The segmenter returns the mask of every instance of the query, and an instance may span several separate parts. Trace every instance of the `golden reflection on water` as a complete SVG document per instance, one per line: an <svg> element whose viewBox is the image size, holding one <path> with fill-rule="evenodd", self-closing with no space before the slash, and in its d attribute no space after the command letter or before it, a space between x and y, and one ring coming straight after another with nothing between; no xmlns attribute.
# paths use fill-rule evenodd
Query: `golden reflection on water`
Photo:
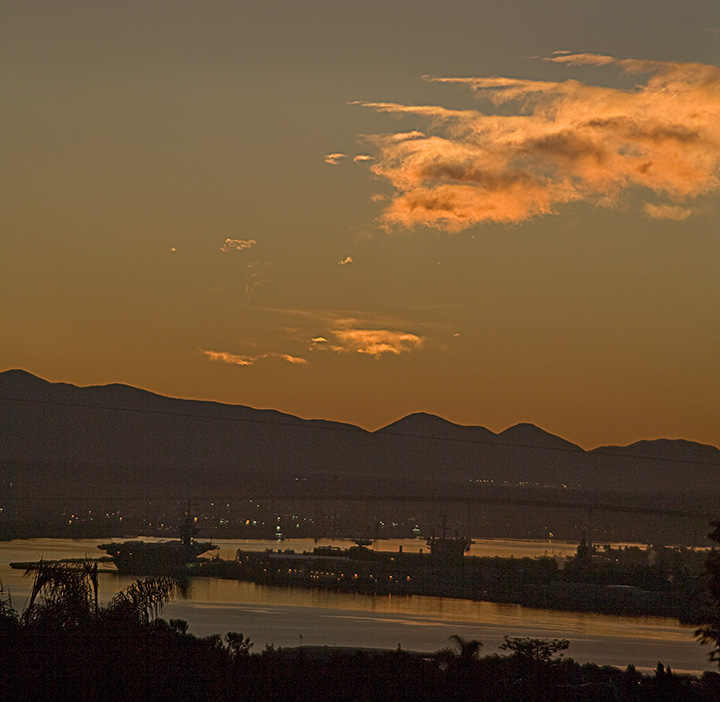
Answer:
<svg viewBox="0 0 720 702"><path fill-rule="evenodd" d="M257 585L251 583L199 578L192 581L191 598L205 607L222 607L239 602L257 607L306 607L361 612L384 613L429 620L433 625L441 621L478 623L516 630L540 627L577 634L589 634L601 636L619 636L642 639L687 641L689 632L672 619L653 617L632 618L588 613L578 613L526 608L513 604L503 604L424 596L371 595Z"/></svg>

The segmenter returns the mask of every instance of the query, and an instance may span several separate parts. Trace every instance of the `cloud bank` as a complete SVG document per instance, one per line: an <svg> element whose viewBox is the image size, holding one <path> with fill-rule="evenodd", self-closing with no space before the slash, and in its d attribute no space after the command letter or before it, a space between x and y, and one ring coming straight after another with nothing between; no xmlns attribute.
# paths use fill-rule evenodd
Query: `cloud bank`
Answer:
<svg viewBox="0 0 720 702"><path fill-rule="evenodd" d="M503 114L485 114L477 110L453 110L438 106L417 106L388 103L357 103L380 112L418 117L429 121L429 129L371 137L378 149L377 160L369 170L395 188L380 218L384 226L428 226L454 232L482 222L518 223L541 215L556 214L560 206L577 201L609 207L621 205L628 191L641 190L662 202L643 208L650 217L681 220L693 211L682 204L699 196L720 192L720 68L711 65L623 59L593 54L574 54L562 51L543 60L563 65L593 67L616 66L626 74L639 77L633 89L598 87L571 80L556 82L496 77L474 78L427 78L433 82L463 84L497 107L504 106Z"/></svg>

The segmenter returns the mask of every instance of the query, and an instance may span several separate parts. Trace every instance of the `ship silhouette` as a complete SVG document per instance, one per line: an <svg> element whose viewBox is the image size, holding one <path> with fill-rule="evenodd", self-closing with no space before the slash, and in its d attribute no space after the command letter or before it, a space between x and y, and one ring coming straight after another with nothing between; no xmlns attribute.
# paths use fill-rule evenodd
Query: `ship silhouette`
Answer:
<svg viewBox="0 0 720 702"><path fill-rule="evenodd" d="M136 540L99 544L98 549L107 553L120 573L132 575L186 575L196 567L199 561L198 557L206 552L220 548L211 542L199 541L195 539L198 533L196 520L188 506L179 530L180 539L167 541L151 542Z"/></svg>

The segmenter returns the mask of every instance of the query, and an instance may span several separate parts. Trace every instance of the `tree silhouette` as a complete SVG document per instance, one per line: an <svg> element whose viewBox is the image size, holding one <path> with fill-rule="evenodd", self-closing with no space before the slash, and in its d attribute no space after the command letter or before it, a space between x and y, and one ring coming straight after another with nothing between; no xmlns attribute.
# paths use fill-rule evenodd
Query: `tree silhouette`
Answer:
<svg viewBox="0 0 720 702"><path fill-rule="evenodd" d="M552 660L555 654L563 655L561 652L568 649L570 642L565 639L544 639L524 637L512 637L504 636L504 643L499 646L499 649L513 651L518 657L522 659L539 663L544 663Z"/></svg>
<svg viewBox="0 0 720 702"><path fill-rule="evenodd" d="M249 637L244 637L242 633L234 632L227 632L225 638L228 650L232 658L244 658L250 656L250 650L254 645Z"/></svg>
<svg viewBox="0 0 720 702"><path fill-rule="evenodd" d="M466 639L460 635L454 634L449 637L454 644L455 654L458 660L467 662L477 660L479 659L479 655L483 645L478 639Z"/></svg>
<svg viewBox="0 0 720 702"><path fill-rule="evenodd" d="M103 609L98 605L97 563L89 561L78 563L56 563L40 561L26 571L26 576L34 575L34 580L28 604L20 619L26 624L54 622L61 627L76 626L101 618L123 619L128 623L142 624L150 622L157 617L163 606L183 591L182 584L170 577L148 578L134 582L114 596Z"/></svg>
<svg viewBox="0 0 720 702"><path fill-rule="evenodd" d="M459 635L455 634L448 637L454 644L451 646L443 648L436 652L435 657L441 670L446 671L451 669L455 671L470 669L473 664L479 660L480 654L483 645L478 639L467 639Z"/></svg>
<svg viewBox="0 0 720 702"><path fill-rule="evenodd" d="M64 625L77 625L88 620L97 613L98 603L97 564L86 561L79 564L70 564L46 562L42 561L27 570L26 575L34 574L34 580L28 604L22 616L24 621L28 623L35 621L53 619Z"/></svg>
<svg viewBox="0 0 720 702"><path fill-rule="evenodd" d="M710 660L720 663L720 551L714 547L707 555L705 566L705 589L710 601L710 608L700 628L695 631L695 635L699 640L701 644L713 644L713 648L709 654ZM714 528L712 532L707 537L720 545L720 519L710 523Z"/></svg>
<svg viewBox="0 0 720 702"><path fill-rule="evenodd" d="M107 605L106 611L111 614L122 614L140 623L147 623L158 616L163 606L179 593L180 587L175 579L168 577L155 577L136 581L114 596Z"/></svg>
<svg viewBox="0 0 720 702"><path fill-rule="evenodd" d="M0 643L10 631L15 629L19 624L19 616L13 605L12 599L8 590L0 583Z"/></svg>

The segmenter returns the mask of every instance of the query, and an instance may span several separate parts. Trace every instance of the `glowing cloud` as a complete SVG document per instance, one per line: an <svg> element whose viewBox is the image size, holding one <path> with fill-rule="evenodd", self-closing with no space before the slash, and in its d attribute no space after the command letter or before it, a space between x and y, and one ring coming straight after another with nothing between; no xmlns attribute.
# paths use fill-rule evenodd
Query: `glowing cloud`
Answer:
<svg viewBox="0 0 720 702"><path fill-rule="evenodd" d="M614 64L619 62L614 58L609 56L590 54L586 53L580 54L574 54L568 51L562 51L558 52L553 52L552 56L543 60L558 63L564 63L572 65L589 65L600 66Z"/></svg>
<svg viewBox="0 0 720 702"><path fill-rule="evenodd" d="M329 351L341 354L357 353L379 358L389 354L393 356L414 352L423 348L429 337L405 331L409 327L429 328L427 322L416 322L394 314L382 315L360 311L349 311L312 309L264 308L257 307L266 314L278 315L286 320L282 327L284 338L292 343L303 342L310 351ZM243 360L250 358L243 356Z"/></svg>
<svg viewBox="0 0 720 702"><path fill-rule="evenodd" d="M344 350L380 357L384 352L396 355L414 350L421 347L423 343L423 338L410 333L378 329L344 329L342 330L333 330L333 333L339 341Z"/></svg>
<svg viewBox="0 0 720 702"><path fill-rule="evenodd" d="M225 352L221 352L208 350L204 350L203 353L209 360L214 361L243 366L248 366L253 364L253 358L249 356L236 355Z"/></svg>
<svg viewBox="0 0 720 702"><path fill-rule="evenodd" d="M354 261L353 260L351 256L348 256L343 259L339 261L338 260L338 265L343 266L350 264Z"/></svg>
<svg viewBox="0 0 720 702"><path fill-rule="evenodd" d="M234 250L239 251L245 250L250 248L256 244L256 240L253 239L249 240L226 238L221 250L226 253Z"/></svg>
<svg viewBox="0 0 720 702"><path fill-rule="evenodd" d="M353 159L354 162L362 162L367 161L374 160L374 157L369 155L363 154L357 154Z"/></svg>
<svg viewBox="0 0 720 702"><path fill-rule="evenodd" d="M342 153L331 153L324 156L325 163L332 165L337 165L339 161L347 157L347 155Z"/></svg>
<svg viewBox="0 0 720 702"><path fill-rule="evenodd" d="M307 363L306 359L299 357L293 356L289 354L283 353L271 353L261 356L264 358L278 358L292 364L298 364L302 365Z"/></svg>
<svg viewBox="0 0 720 702"><path fill-rule="evenodd" d="M378 358L387 353L394 355L408 353L421 347L424 342L424 338L410 333L383 329L334 329L330 332L335 338L335 343L331 343L324 337L317 337L312 340L311 350L328 349L338 353L356 353L370 355Z"/></svg>
<svg viewBox="0 0 720 702"><path fill-rule="evenodd" d="M283 353L269 352L254 356L230 354L231 353L206 350L202 352L209 360L242 366L249 366L260 360L276 358L292 364L307 364L306 359Z"/></svg>
<svg viewBox="0 0 720 702"><path fill-rule="evenodd" d="M427 78L433 82L464 84L494 105L517 105L512 114L485 114L476 110L454 110L439 106L418 106L389 103L358 103L377 111L399 115L410 115L430 121L431 134L416 131L370 137L378 148L377 161L370 170L395 188L380 218L384 226L428 226L454 232L481 222L517 223L538 216L557 213L560 206L577 201L608 207L619 205L625 192L644 189L669 202L644 207L651 217L682 219L692 211L682 204L698 196L720 192L720 68L712 65L620 59L604 55L558 52L545 60L568 66L617 66L625 73L645 77L630 89L598 87L571 80L560 82L526 80L500 77L470 78Z"/></svg>

